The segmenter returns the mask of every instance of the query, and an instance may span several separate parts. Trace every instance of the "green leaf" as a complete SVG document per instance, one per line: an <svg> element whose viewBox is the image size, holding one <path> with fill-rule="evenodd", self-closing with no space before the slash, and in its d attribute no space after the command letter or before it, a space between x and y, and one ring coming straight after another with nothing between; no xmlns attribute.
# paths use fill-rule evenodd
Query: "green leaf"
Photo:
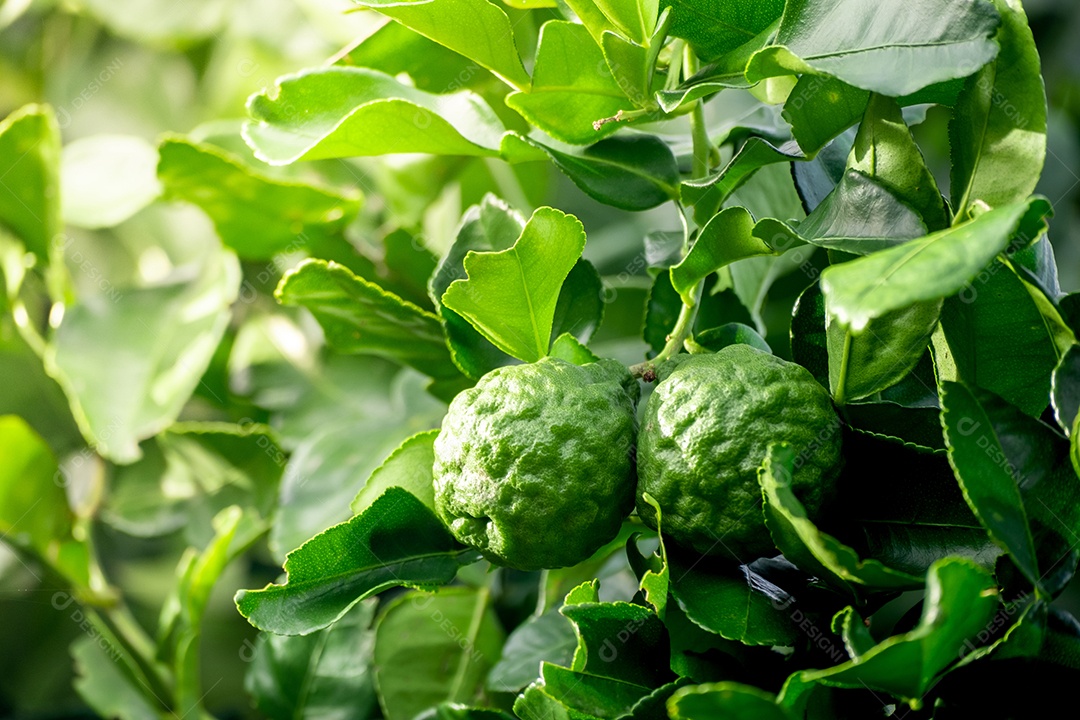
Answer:
<svg viewBox="0 0 1080 720"><path fill-rule="evenodd" d="M463 261L468 278L452 282L442 297L443 304L461 315L498 348L526 362L535 361L548 354L554 316L561 286L580 256L585 244L585 231L578 219L552 208L541 208L533 214L512 248L498 252L469 252Z"/></svg>
<svg viewBox="0 0 1080 720"><path fill-rule="evenodd" d="M407 153L426 153L438 155L496 156L504 128L490 107L478 96L468 91L436 95L412 88L383 73L364 68L326 67L280 78L273 89L250 97L248 107L252 120L244 126L244 136L258 158L273 165L285 165L301 160Z"/></svg>
<svg viewBox="0 0 1080 720"><path fill-rule="evenodd" d="M682 261L671 269L671 283L686 305L696 304L695 290L700 282L710 274L736 261L751 257L776 254L768 244L754 235L755 227L754 219L744 207L733 207L720 212L702 228L690 251Z"/></svg>
<svg viewBox="0 0 1080 720"><path fill-rule="evenodd" d="M501 656L488 675L486 685L491 691L516 693L540 678L540 665L545 662L566 667L571 664L578 642L573 626L556 608L541 615L532 616L520 625L508 636Z"/></svg>
<svg viewBox="0 0 1080 720"><path fill-rule="evenodd" d="M425 389L429 384L427 378L414 371L385 372L380 364L340 362L320 367L314 383L299 386L305 398L309 392L311 407L300 413L290 404L285 418L293 423L289 429L294 450L285 469L269 544L276 558L281 558L315 534L350 517L349 505L384 458L410 436L438 425L446 411L446 405L436 399ZM371 385L357 383L357 377L365 378Z"/></svg>
<svg viewBox="0 0 1080 720"><path fill-rule="evenodd" d="M960 383L942 382L941 389L942 419L950 461L967 502L995 542L1007 552L1027 579L1037 586L1041 581L1035 549L1017 477L1001 462L1006 456L989 418L974 394Z"/></svg>
<svg viewBox="0 0 1080 720"><path fill-rule="evenodd" d="M371 475L350 506L353 513L357 515L361 514L369 507L389 488L398 487L406 490L430 508L434 510L433 466L434 460L434 442L439 430L429 430L411 436L395 449Z"/></svg>
<svg viewBox="0 0 1080 720"><path fill-rule="evenodd" d="M429 292L442 320L453 361L464 374L473 379L478 379L492 369L513 362L513 358L494 346L465 319L442 303L442 296L453 281L465 277L464 260L469 251L494 252L509 249L521 234L526 220L501 200L490 194L485 196L480 204L469 208L463 216L453 244L440 262L430 281Z"/></svg>
<svg viewBox="0 0 1080 720"><path fill-rule="evenodd" d="M678 293L672 286L670 272L661 272L656 276L650 289L646 304L646 310L643 329L643 338L654 353L659 353L666 344L667 336L675 326L682 307L682 301Z"/></svg>
<svg viewBox="0 0 1080 720"><path fill-rule="evenodd" d="M1067 434L1071 434L1071 429L1080 413L1080 345L1074 345L1063 356L1054 371L1052 381L1052 391L1051 396L1056 418L1060 426Z"/></svg>
<svg viewBox="0 0 1080 720"><path fill-rule="evenodd" d="M1001 396L1033 416L1039 416L1050 401L1051 377L1060 357L1052 330L1026 286L1009 265L995 259L954 297L947 300L943 308L941 323L959 378L970 385L982 387Z"/></svg>
<svg viewBox="0 0 1080 720"><path fill-rule="evenodd" d="M245 689L254 699L259 712L273 720L292 720L297 717L334 717L343 720L365 720L375 708L376 700L371 662L374 638L371 626L377 604L374 599L360 604L329 628L304 636L280 636L262 632L258 638L245 679Z"/></svg>
<svg viewBox="0 0 1080 720"><path fill-rule="evenodd" d="M343 195L302 183L275 180L251 170L236 157L210 145L196 143L181 137L165 137L159 147L160 159L157 171L167 199L189 202L199 207L211 218L224 244L246 259L269 259L278 253L296 251L307 245L310 236L339 236L360 210L360 196L355 193Z"/></svg>
<svg viewBox="0 0 1080 720"><path fill-rule="evenodd" d="M450 360L444 334L436 316L387 292L375 284L357 276L348 269L336 263L319 260L306 260L283 277L275 295L281 304L307 307L323 327L329 345L339 352L372 354L410 366L434 378L444 379L453 377L458 373Z"/></svg>
<svg viewBox="0 0 1080 720"><path fill-rule="evenodd" d="M652 609L627 602L601 603L576 591L569 594L560 612L574 624L578 645L570 669L577 672L650 687L658 687L674 678L668 665L669 643L664 625Z"/></svg>
<svg viewBox="0 0 1080 720"><path fill-rule="evenodd" d="M601 323L605 306L603 283L594 266L587 260L580 257L567 276L560 291L553 318L551 338L553 343L558 336L569 334L581 343L587 343Z"/></svg>
<svg viewBox="0 0 1080 720"><path fill-rule="evenodd" d="M66 483L58 468L54 455L43 439L19 416L0 416L0 457L4 458L0 473L0 538L18 547L31 550L45 562L79 586L86 587L90 584L88 549L84 542L73 537L73 516L65 490Z"/></svg>
<svg viewBox="0 0 1080 720"><path fill-rule="evenodd" d="M698 0L663 0L661 7L668 6L672 8L672 18L669 32L673 36L687 40L699 57L707 61L715 60L749 42L779 19L784 9L784 0L765 0L761 2L742 0L735 2L702 2Z"/></svg>
<svg viewBox="0 0 1080 720"><path fill-rule="evenodd" d="M709 720L713 718L723 718L733 720L791 720L792 716L783 708L777 705L774 696L752 686L731 682L722 682L692 686L680 689L668 700L668 713L673 720Z"/></svg>
<svg viewBox="0 0 1080 720"><path fill-rule="evenodd" d="M619 680L608 677L579 672L544 662L541 668L542 690L550 697L558 698L557 702L571 712L569 717L585 717L614 718L625 717L638 702L649 693L651 689L633 680ZM522 706L514 705L519 716L536 717Z"/></svg>
<svg viewBox="0 0 1080 720"><path fill-rule="evenodd" d="M235 599L239 611L257 628L280 635L305 635L324 628L337 621L360 600L386 588L399 585L426 586L448 583L453 579L459 566L477 560L478 554L458 544L431 510L405 490L391 487L362 514L317 535L288 556L284 568L288 576L285 584L267 586L260 590L239 590Z"/></svg>
<svg viewBox="0 0 1080 720"><path fill-rule="evenodd" d="M756 82L766 78L801 73L819 74L838 78L855 87L895 97L909 94L932 84L965 76L994 59L999 49L992 38L1000 22L998 15L986 2L977 1L921 0L917 7L901 0L887 0L871 5L855 0L793 0L787 4L774 45L759 51L751 58L746 72L748 80ZM905 68L903 72L881 73L881 67Z"/></svg>
<svg viewBox="0 0 1080 720"><path fill-rule="evenodd" d="M907 633L890 637L849 661L830 669L802 672L799 677L806 682L818 681L831 686L859 688L865 687L889 693L909 701L918 701L933 684L941 673L958 660L966 642L986 627L998 607L997 590L992 576L965 559L949 558L934 564L928 573L926 599L919 626Z"/></svg>
<svg viewBox="0 0 1080 720"><path fill-rule="evenodd" d="M488 70L513 87L521 89L528 84L529 79L516 49L513 27L505 12L486 0L356 0L362 6L376 10L420 34L469 58Z"/></svg>
<svg viewBox="0 0 1080 720"><path fill-rule="evenodd" d="M101 717L117 718L121 720L159 720L165 711L148 700L144 688L133 678L127 675L111 647L103 647L101 638L81 637L70 646L77 674L73 686L83 701Z"/></svg>
<svg viewBox="0 0 1080 720"><path fill-rule="evenodd" d="M671 591L688 618L697 625L710 632L747 645L792 646L799 636L787 607L792 603L789 594L757 573L752 567L745 565L724 567L700 562L701 557L673 547L669 554L673 581Z"/></svg>
<svg viewBox="0 0 1080 720"><path fill-rule="evenodd" d="M63 219L68 224L86 228L101 228L119 225L155 200L161 192L156 173L158 154L154 146L139 137L120 135L98 135L76 140L63 148L60 169L61 202Z"/></svg>
<svg viewBox="0 0 1080 720"><path fill-rule="evenodd" d="M604 31L600 37L600 44L609 69L624 92L639 108L652 109L656 104L653 95L654 78L658 57L667 40L670 21L670 11L666 10L658 19L654 11L658 8L652 0L643 3L636 0L632 3L621 2L620 5L634 5L641 11L644 5L653 5L646 13L651 19L642 19L642 27L637 37L612 31Z"/></svg>
<svg viewBox="0 0 1080 720"><path fill-rule="evenodd" d="M600 10L625 37L640 45L647 44L655 30L659 8L659 0L593 0Z"/></svg>
<svg viewBox="0 0 1080 720"><path fill-rule="evenodd" d="M7 229L22 241L27 251L33 253L41 264L48 263L52 240L62 229L59 173L61 153L60 129L53 111L49 106L27 105L11 114L0 123L0 226Z"/></svg>
<svg viewBox="0 0 1080 720"><path fill-rule="evenodd" d="M459 703L443 703L416 716L416 720L515 720L512 716L500 710L485 708L468 707ZM526 3L534 3L539 7L549 0L522 0Z"/></svg>
<svg viewBox="0 0 1080 720"><path fill-rule="evenodd" d="M779 148L758 137L750 137L723 169L709 178L684 182L681 189L681 196L684 203L693 205L695 221L704 226L720 209L728 198L760 169L765 166L803 159L797 148L787 143Z"/></svg>
<svg viewBox="0 0 1080 720"><path fill-rule="evenodd" d="M968 283L1000 252L1006 249L1017 231L1029 223L1039 223L1049 210L1049 204L1040 197L990 211L971 221L866 257L825 269L821 280L829 314L858 334L873 319L920 302L940 299L957 293Z"/></svg>
<svg viewBox="0 0 1080 720"><path fill-rule="evenodd" d="M758 475L763 492L765 521L775 543L787 559L805 571L839 588L851 591L897 589L917 587L922 583L920 578L895 570L872 558L863 559L851 548L819 530L807 516L805 509L792 491L789 482L797 455L788 445L770 445L770 451Z"/></svg>
<svg viewBox="0 0 1080 720"><path fill-rule="evenodd" d="M932 231L941 230L949 226L949 214L935 180L911 134L896 101L878 94L872 94L870 98L849 159L849 167L875 179L908 206L917 211L928 229ZM1024 200L1029 193L1015 199Z"/></svg>
<svg viewBox="0 0 1080 720"><path fill-rule="evenodd" d="M837 405L868 397L899 382L914 368L925 354L931 337L937 326L942 304L940 300L916 303L906 308L895 310L873 319L862 332L854 334L839 322L829 322L827 329L830 389Z"/></svg>
<svg viewBox="0 0 1080 720"><path fill-rule="evenodd" d="M554 340L551 347L550 356L568 361L578 365L583 365L597 361L598 357L572 335L568 333L563 333Z"/></svg>
<svg viewBox="0 0 1080 720"><path fill-rule="evenodd" d="M635 571L639 576L639 588L644 594L646 601L651 605L660 619L664 620L669 595L671 574L666 547L662 533L662 512L660 506L650 494L644 492L643 499L654 509L657 528L658 548L649 558L642 557L635 543L637 535L631 537L627 545L628 558Z"/></svg>
<svg viewBox="0 0 1080 720"><path fill-rule="evenodd" d="M709 329L694 335L691 342L695 343L707 352L717 352L727 346L737 344L747 344L772 355L772 349L761 335L754 329L740 323L727 323L721 326Z"/></svg>
<svg viewBox="0 0 1080 720"><path fill-rule="evenodd" d="M203 377L230 321L229 308L239 293L240 269L233 253L217 251L193 266L190 280L174 280L150 287L132 288L89 298L68 308L45 356L46 368L65 390L80 429L99 454L124 465L140 458L139 441L160 432L176 418Z"/></svg>
<svg viewBox="0 0 1080 720"><path fill-rule="evenodd" d="M981 201L994 208L1025 200L1034 190L1041 174L1046 156L1047 107L1038 51L1021 4L1007 0L993 0L1002 20L996 39L1001 49L996 61L987 65L967 80L948 127L952 157L951 196L956 216L964 219L972 204Z"/></svg>
<svg viewBox="0 0 1080 720"><path fill-rule="evenodd" d="M444 702L474 703L481 699L484 679L502 652L504 633L492 608L489 590L459 587L443 589L433 594L413 592L406 594L389 604L377 622L375 633L374 669L380 704L387 720L410 720L428 707Z"/></svg>
<svg viewBox="0 0 1080 720"><path fill-rule="evenodd" d="M503 142L522 142L545 152L560 170L570 178L581 190L600 202L625 210L635 211L646 210L678 197L679 193L679 170L674 156L666 143L656 136L643 134L622 135L602 140L575 153L565 152L522 136L509 134Z"/></svg>
<svg viewBox="0 0 1080 720"><path fill-rule="evenodd" d="M634 109L634 103L628 98L608 69L602 51L583 25L554 20L545 23L541 29L533 79L527 91L510 93L505 103L532 123L556 139L573 144L591 144L616 131L618 123L609 123L598 128L593 123Z"/></svg>

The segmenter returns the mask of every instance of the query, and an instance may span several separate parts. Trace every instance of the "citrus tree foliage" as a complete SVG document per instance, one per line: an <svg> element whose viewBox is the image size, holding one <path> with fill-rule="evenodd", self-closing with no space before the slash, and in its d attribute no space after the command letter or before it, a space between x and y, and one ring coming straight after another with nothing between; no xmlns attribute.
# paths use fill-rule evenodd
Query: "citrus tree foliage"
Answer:
<svg viewBox="0 0 1080 720"><path fill-rule="evenodd" d="M0 708L62 714L82 705L104 717L418 718L448 720L962 717L1029 711L1080 672L1080 623L1066 610L1080 554L1080 303L1049 239L1061 176L1039 53L1020 0L457 0L246 3L88 0L77 9L15 1L0 8L0 151L0 586L15 592L2 638L23 657L3 670ZM523 362L584 378L603 362L620 404L613 420L575 388L537 397L527 369L500 371L527 400L478 412L464 446L483 436L483 473L547 446L553 455L511 499L486 495L488 475L447 480L442 417L490 372ZM680 447L641 445L661 491L634 494L631 403L642 391L641 434L671 423ZM682 354L710 356L683 367L737 367L646 401ZM723 442L737 433L702 487L690 444ZM7 71L21 51L40 54L45 76ZM738 474L729 505L706 486ZM589 437L617 420L618 445ZM529 550L517 569L502 566L518 545ZM738 381L777 376L745 394ZM501 427L528 428L504 443Z"/></svg>

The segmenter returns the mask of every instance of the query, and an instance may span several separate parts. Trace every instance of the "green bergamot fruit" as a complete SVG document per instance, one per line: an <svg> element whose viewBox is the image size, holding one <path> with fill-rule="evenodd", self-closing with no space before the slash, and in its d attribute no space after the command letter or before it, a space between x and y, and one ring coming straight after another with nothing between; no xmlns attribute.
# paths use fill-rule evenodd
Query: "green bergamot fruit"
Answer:
<svg viewBox="0 0 1080 720"><path fill-rule="evenodd" d="M473 547L494 563L524 570L570 566L584 560L616 535L623 520L633 509L636 483L633 452L636 430L635 408L640 387L623 365L608 359L580 366L558 359L546 358L535 363L498 368L483 376L475 387L461 393L452 401L435 444L435 501L437 511L460 541Z"/></svg>
<svg viewBox="0 0 1080 720"><path fill-rule="evenodd" d="M647 525L656 528L655 510L641 497L648 492L659 504L664 535L701 553L723 555L747 563L775 548L762 517L762 496L757 475L771 443L788 442L797 454L791 487L812 518L833 493L841 462L841 426L828 393L805 368L743 344L727 347L714 354L682 355L659 367L659 383L647 403L641 427L637 457L639 481L637 511Z"/></svg>

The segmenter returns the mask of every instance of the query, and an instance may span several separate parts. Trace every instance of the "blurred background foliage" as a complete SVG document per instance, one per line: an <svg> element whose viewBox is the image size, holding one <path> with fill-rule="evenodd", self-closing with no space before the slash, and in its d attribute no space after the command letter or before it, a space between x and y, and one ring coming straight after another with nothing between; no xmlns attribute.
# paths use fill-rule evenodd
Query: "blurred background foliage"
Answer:
<svg viewBox="0 0 1080 720"><path fill-rule="evenodd" d="M644 236L658 228L679 229L670 205L635 215L616 211L589 199L545 162L510 166L484 159L395 156L269 168L253 158L239 137L247 98L287 73L329 62L374 66L391 73L408 73L417 87L440 93L464 87L489 95L509 128L522 123L502 107L499 81L442 48L370 12L354 12L346 0L0 0L0 119L27 103L49 102L57 111L64 142L65 188L113 176L111 209L131 203L131 217L99 218L104 205L65 208L65 214L82 219L65 240L76 296L86 307L108 294L194 281L226 266L212 224L190 204L146 201L157 196L155 147L164 133L179 133L221 147L272 178L303 178L347 196L363 193L363 208L343 232L349 244L318 249L428 307L424 273L399 273L399 267L431 267L450 242L463 211L492 191L525 212L546 203L581 217L589 236L586 254L604 278L608 305L592 349L628 362L640 361L647 350L640 333L651 280ZM266 466L253 473L281 485L282 510L265 545L228 569L210 599L204 624L203 675L207 706L222 718L252 714L243 683L256 636L231 603L235 588L258 586L277 577L283 555L317 530L345 518L357 485L403 437L437 424L444 406L425 392L425 378L375 358L326 355L319 330L304 314L277 306L271 296L277 280L303 253L288 252L265 262L242 262L243 282L222 340L180 420L229 422L267 438L248 461ZM0 324L0 412L23 415L60 457L73 497L97 514L96 541L111 582L125 589L137 618L151 628L174 583L175 569L185 548L207 544L212 516L227 503L238 454L212 452L211 443L180 425L142 444L138 463L115 467L87 450L62 392L7 320ZM30 718L88 714L73 687L75 669L67 647L83 633L71 606L60 612L48 582L38 582L35 570L0 544L0 715ZM1052 232L1064 291L1080 289L1080 46L1080 5L1070 0L1027 0L1026 7L1042 56L1050 103L1049 159L1039 191L1055 204ZM776 354L787 355L791 305L814 271L806 266L780 277L755 304L739 287L714 295L708 310L726 320L759 325ZM745 93L730 91L708 105L713 139L736 139L747 130L783 136L779 113ZM932 109L916 133L934 170L947 175L946 114ZM531 14L509 9L523 57L531 57L543 11ZM762 178L739 192L741 204L786 202ZM129 319L132 334L149 332L133 321L170 323L178 318L163 312ZM101 347L96 362L115 363L121 378L130 359ZM125 158L115 167L84 168L108 156ZM404 266L391 261L403 251L413 258ZM107 142L120 143L125 152L109 155ZM619 593L618 578L604 581Z"/></svg>

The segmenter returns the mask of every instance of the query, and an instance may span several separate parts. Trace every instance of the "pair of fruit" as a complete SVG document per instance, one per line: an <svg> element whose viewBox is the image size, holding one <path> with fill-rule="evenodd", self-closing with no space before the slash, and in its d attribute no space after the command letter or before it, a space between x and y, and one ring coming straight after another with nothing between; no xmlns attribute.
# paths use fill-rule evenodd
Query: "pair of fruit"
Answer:
<svg viewBox="0 0 1080 720"><path fill-rule="evenodd" d="M746 563L774 547L763 522L757 473L770 442L789 442L800 456L791 480L792 488L812 514L819 508L835 478L839 449L838 420L827 393L804 368L745 345L732 345L714 354L680 355L658 368L659 383L647 404L640 432L635 418L640 386L623 365L608 359L580 366L553 358L494 370L452 401L435 445L435 508L457 538L499 564L525 570L569 566L582 561L614 537L635 504L644 523L656 528L655 510L641 498L648 492L661 508L664 535L701 553L725 554Z"/></svg>

